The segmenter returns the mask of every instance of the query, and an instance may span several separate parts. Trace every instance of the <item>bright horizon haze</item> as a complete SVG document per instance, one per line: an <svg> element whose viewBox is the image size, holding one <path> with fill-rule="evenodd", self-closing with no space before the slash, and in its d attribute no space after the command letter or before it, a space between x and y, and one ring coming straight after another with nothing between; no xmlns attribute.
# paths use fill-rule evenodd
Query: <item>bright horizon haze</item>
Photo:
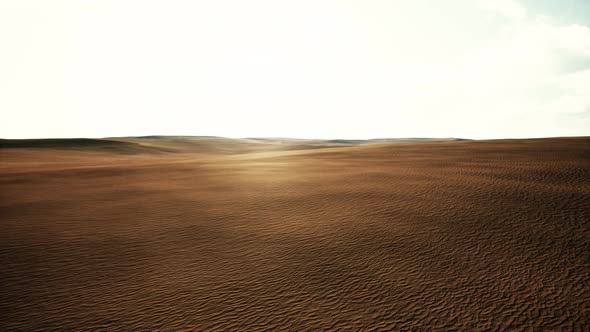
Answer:
<svg viewBox="0 0 590 332"><path fill-rule="evenodd" d="M552 1L477 0L437 1L259 1L50 1L8 0L0 3L0 138L108 137L154 135L180 135L242 137L344 138L363 139L386 137L457 137L479 139L590 135L590 2L584 0Z"/></svg>

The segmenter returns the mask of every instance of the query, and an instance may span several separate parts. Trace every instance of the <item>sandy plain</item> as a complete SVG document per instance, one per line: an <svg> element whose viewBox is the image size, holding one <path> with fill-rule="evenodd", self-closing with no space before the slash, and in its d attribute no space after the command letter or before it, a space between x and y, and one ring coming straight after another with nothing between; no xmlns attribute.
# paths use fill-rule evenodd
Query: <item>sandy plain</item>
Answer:
<svg viewBox="0 0 590 332"><path fill-rule="evenodd" d="M401 330L586 330L590 328L590 137L479 141L435 140L330 141L275 139L228 139L212 137L153 137L131 138L25 141L2 140L0 171L0 331L92 330L135 331L225 330L238 331Z"/></svg>

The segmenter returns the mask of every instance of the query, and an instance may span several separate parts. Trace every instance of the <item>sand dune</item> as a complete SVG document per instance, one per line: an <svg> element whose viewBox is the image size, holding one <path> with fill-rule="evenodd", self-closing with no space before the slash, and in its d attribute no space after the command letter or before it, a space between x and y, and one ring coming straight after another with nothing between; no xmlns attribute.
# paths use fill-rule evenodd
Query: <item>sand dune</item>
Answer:
<svg viewBox="0 0 590 332"><path fill-rule="evenodd" d="M587 330L590 325L590 138L558 138L519 140L461 141L347 141L311 140L142 137L98 140L0 141L0 209L2 217L0 239L0 331L89 330L140 331L217 330L466 330Z"/></svg>

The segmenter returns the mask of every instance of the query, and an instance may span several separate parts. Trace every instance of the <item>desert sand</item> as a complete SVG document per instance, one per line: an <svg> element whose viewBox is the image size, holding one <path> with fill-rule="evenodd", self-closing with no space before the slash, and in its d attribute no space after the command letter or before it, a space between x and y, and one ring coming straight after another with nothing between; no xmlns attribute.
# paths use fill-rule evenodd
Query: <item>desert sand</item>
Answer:
<svg viewBox="0 0 590 332"><path fill-rule="evenodd" d="M214 137L155 137L20 141L2 140L0 152L0 282L0 331L94 330L127 331L227 330L231 331L408 330L588 330L590 326L590 137L476 141L411 139L373 141L265 139L229 139Z"/></svg>

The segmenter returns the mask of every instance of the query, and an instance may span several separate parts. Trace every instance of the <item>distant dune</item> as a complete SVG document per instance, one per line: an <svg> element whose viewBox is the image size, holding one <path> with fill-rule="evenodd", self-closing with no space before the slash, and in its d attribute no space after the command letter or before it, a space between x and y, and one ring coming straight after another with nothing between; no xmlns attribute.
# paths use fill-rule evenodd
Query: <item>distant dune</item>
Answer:
<svg viewBox="0 0 590 332"><path fill-rule="evenodd" d="M113 146L123 146L129 144L121 141L102 139L74 138L76 139L0 139L0 147L3 148L73 148L71 147L80 148Z"/></svg>
<svg viewBox="0 0 590 332"><path fill-rule="evenodd" d="M94 139L0 140L0 267L0 331L94 330L143 331L372 330L451 330L474 331L585 330L590 326L590 137L474 141L455 139L306 140L282 138L244 138L150 136Z"/></svg>
<svg viewBox="0 0 590 332"><path fill-rule="evenodd" d="M198 152L207 153L218 153L231 154L266 151L297 150L349 146L367 144L434 142L441 142L459 140L452 138L410 138L355 140L334 139L330 140L279 138L255 138L235 139L212 136L159 136L122 137L114 137L98 139L81 138L69 139L0 139L0 148L38 148L83 149L87 151L98 150L108 150L112 152L136 153L141 152L146 152L194 153Z"/></svg>

